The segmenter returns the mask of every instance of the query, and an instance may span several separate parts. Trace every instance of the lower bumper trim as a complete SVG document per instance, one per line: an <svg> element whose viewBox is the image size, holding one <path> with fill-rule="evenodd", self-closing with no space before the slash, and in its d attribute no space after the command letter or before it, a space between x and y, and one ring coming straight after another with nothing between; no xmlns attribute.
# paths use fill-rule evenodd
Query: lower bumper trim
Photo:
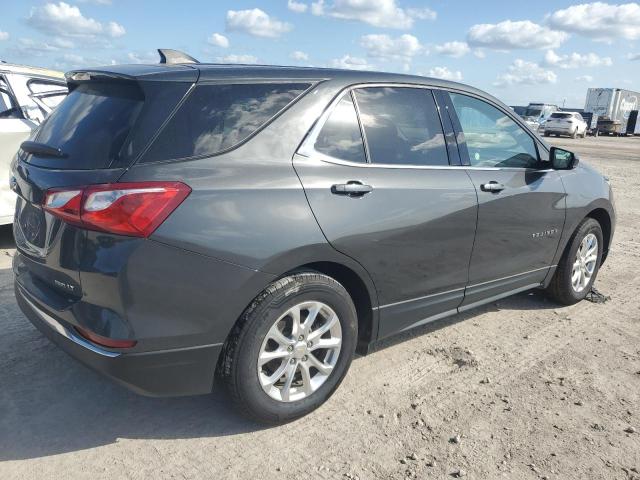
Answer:
<svg viewBox="0 0 640 480"><path fill-rule="evenodd" d="M85 340L81 337L77 335L71 330L64 326L54 318L38 307L22 292L24 300L41 319L58 333L71 341L83 347L88 349L97 354L105 357L114 358L120 356L122 353L107 351Z"/></svg>
<svg viewBox="0 0 640 480"><path fill-rule="evenodd" d="M77 335L36 303L27 292L16 283L15 292L17 303L25 315L42 334L68 354L85 365L137 393L148 396L179 396L211 393L213 388L215 372L219 356L223 349L223 344L203 345L184 348L158 351L138 352L112 352L94 345Z"/></svg>

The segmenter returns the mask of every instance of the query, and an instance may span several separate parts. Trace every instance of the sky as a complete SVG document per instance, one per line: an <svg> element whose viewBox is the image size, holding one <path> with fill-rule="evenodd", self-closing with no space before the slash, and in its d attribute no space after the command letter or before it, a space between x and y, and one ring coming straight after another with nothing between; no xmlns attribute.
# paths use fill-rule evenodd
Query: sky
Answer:
<svg viewBox="0 0 640 480"><path fill-rule="evenodd" d="M0 31L0 59L8 62L54 68L63 70L120 63L158 63L157 48L178 48L203 62L275 64L381 70L452 79L483 89L511 105L525 105L531 102L548 102L582 109L588 87L615 87L640 91L640 3L588 3L543 0L518 2L463 0L451 1L383 0L187 0L179 1L137 0L1 0Z"/></svg>

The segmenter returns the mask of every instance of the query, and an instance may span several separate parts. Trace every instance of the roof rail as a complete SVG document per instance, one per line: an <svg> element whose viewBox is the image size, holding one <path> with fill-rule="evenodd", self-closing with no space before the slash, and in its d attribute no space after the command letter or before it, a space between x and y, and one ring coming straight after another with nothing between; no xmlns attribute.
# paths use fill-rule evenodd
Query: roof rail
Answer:
<svg viewBox="0 0 640 480"><path fill-rule="evenodd" d="M157 49L160 56L160 64L196 64L200 63L199 61L185 53L177 50L171 49Z"/></svg>

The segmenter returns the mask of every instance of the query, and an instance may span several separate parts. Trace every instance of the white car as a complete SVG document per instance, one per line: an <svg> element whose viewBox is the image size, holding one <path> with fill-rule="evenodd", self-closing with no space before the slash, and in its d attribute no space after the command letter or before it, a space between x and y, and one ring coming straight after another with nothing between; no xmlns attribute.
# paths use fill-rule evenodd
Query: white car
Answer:
<svg viewBox="0 0 640 480"><path fill-rule="evenodd" d="M32 67L16 65L0 62L0 225L12 224L15 205L15 195L9 187L9 169L10 163L21 143L29 137L31 133L66 96L68 92L65 78L62 72Z"/></svg>
<svg viewBox="0 0 640 480"><path fill-rule="evenodd" d="M579 136L585 138L588 127L587 124L579 113L575 112L553 112L543 125L544 129L544 136L550 136L551 134L560 135L567 135L576 138Z"/></svg>

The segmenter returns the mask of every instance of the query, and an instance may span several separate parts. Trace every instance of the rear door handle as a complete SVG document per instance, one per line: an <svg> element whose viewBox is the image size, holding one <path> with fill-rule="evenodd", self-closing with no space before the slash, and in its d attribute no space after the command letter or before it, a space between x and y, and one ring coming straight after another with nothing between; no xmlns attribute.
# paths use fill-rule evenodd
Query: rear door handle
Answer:
<svg viewBox="0 0 640 480"><path fill-rule="evenodd" d="M362 196L373 191L373 186L364 184L359 181L348 181L347 183L341 184L336 184L332 185L331 189L332 193L339 195L358 196Z"/></svg>
<svg viewBox="0 0 640 480"><path fill-rule="evenodd" d="M490 182L482 184L481 185L481 190L487 192L492 192L496 193L501 191L505 189L505 188L504 184L494 181L490 181Z"/></svg>

